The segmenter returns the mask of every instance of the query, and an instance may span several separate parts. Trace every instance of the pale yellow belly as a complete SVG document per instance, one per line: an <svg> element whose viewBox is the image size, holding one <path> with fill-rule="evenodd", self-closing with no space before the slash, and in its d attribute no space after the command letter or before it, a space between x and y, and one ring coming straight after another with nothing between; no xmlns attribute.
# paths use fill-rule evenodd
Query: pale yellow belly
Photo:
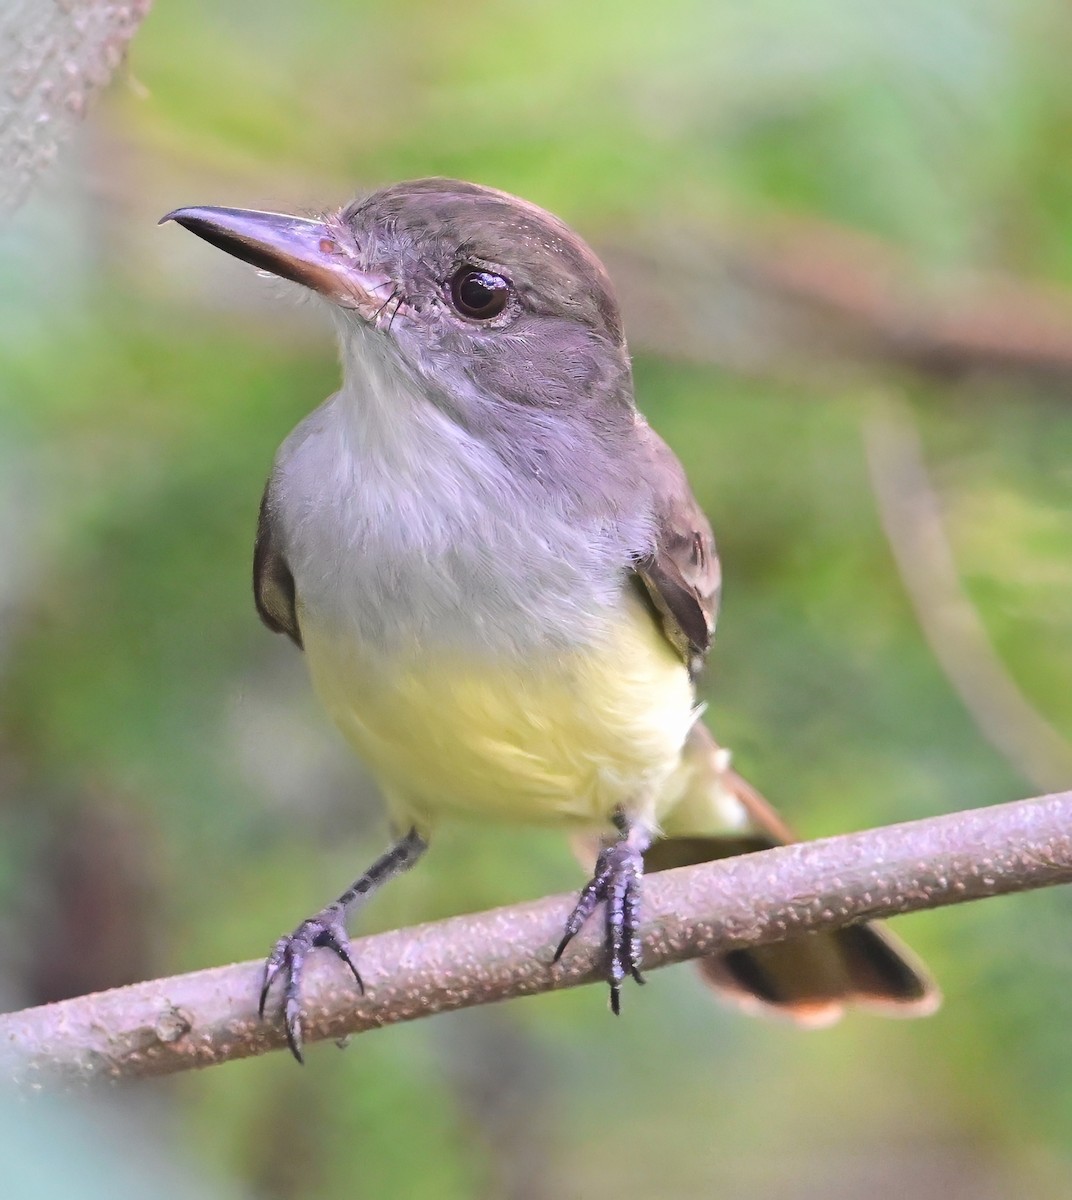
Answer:
<svg viewBox="0 0 1072 1200"><path fill-rule="evenodd" d="M693 689L684 666L638 597L628 594L614 638L599 648L529 663L492 664L441 652L402 667L373 666L351 649L306 628L305 646L314 685L325 707L382 786L396 822L427 828L442 814L547 823L602 824L617 805L657 818L695 713Z"/></svg>

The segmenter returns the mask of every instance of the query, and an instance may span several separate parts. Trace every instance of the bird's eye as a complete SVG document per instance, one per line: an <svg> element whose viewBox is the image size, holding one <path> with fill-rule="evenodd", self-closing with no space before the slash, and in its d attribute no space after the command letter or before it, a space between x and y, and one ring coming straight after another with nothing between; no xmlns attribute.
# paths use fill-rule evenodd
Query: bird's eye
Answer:
<svg viewBox="0 0 1072 1200"><path fill-rule="evenodd" d="M450 294L453 305L460 314L473 319L488 320L502 313L510 299L510 285L502 276L471 266L464 266L455 273L450 282Z"/></svg>

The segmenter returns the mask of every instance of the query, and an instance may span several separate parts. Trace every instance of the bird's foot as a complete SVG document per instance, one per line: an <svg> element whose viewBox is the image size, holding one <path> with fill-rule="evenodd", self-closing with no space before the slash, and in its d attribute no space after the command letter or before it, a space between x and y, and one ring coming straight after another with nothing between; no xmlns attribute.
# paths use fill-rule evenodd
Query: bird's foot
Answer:
<svg viewBox="0 0 1072 1200"><path fill-rule="evenodd" d="M616 1016L620 1011L620 987L628 974L639 984L645 983L640 971L641 945L639 936L643 851L627 833L622 839L602 849L597 860L593 877L581 892L576 905L567 921L564 934L552 960L557 963L568 945L600 903L604 904L605 945L607 958L606 975L610 990L610 1008Z"/></svg>
<svg viewBox="0 0 1072 1200"><path fill-rule="evenodd" d="M341 904L333 904L300 923L292 933L283 936L276 943L265 963L259 1001L259 1014L263 1018L270 988L277 977L283 977L283 1011L285 1031L290 1050L299 1063L303 1062L302 1035L301 983L308 954L314 947L324 946L333 951L350 969L360 992L364 992L363 982L351 953Z"/></svg>

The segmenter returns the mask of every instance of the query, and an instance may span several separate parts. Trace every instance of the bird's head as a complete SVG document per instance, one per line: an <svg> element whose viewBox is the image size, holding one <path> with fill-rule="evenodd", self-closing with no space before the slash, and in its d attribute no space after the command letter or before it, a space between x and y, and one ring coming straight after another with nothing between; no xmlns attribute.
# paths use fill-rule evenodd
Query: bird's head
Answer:
<svg viewBox="0 0 1072 1200"><path fill-rule="evenodd" d="M217 247L264 270L314 290L337 307L345 361L359 361L372 344L414 376L428 395L465 416L467 407L514 406L557 411L632 406L628 359L619 311L607 273L592 250L560 220L534 205L488 187L435 177L389 186L321 219L218 207L181 208L162 219L175 221Z"/></svg>

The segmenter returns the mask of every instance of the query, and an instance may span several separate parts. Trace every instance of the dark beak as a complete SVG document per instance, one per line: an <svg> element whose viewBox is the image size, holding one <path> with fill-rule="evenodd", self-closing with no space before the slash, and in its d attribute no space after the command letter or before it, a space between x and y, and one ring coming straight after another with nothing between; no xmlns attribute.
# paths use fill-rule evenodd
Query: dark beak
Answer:
<svg viewBox="0 0 1072 1200"><path fill-rule="evenodd" d="M259 268L312 289L343 307L352 308L371 321L395 289L388 276L370 274L357 269L352 250L343 247L329 223L284 214L218 207L191 207L174 210L161 219L160 224L173 220L216 247Z"/></svg>

